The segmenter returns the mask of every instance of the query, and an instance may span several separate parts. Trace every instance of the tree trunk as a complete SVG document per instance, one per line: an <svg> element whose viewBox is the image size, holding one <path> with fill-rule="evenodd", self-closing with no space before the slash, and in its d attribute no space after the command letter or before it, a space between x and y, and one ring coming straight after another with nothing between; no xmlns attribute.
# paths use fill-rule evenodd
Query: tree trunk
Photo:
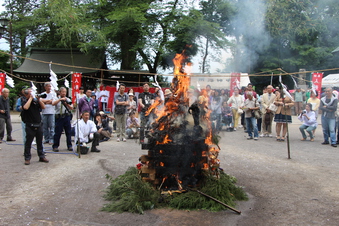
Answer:
<svg viewBox="0 0 339 226"><path fill-rule="evenodd" d="M209 39L207 38L206 37L205 51L202 64L202 73L205 73L206 64L206 60L208 55Z"/></svg>

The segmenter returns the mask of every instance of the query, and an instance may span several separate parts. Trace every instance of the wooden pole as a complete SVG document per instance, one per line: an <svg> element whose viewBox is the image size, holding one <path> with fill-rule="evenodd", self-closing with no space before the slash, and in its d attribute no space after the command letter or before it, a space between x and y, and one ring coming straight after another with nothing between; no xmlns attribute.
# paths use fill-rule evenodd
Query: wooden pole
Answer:
<svg viewBox="0 0 339 226"><path fill-rule="evenodd" d="M239 214L241 214L241 211L238 210L218 200L217 199L210 196L198 190L195 190L191 189L189 190L195 191L202 195L211 199L221 204L231 210Z"/></svg>

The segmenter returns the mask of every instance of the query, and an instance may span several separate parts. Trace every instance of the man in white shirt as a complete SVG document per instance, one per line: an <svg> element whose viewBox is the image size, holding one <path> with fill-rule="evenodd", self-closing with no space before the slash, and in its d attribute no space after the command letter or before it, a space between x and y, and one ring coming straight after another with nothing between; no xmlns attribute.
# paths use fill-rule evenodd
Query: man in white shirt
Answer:
<svg viewBox="0 0 339 226"><path fill-rule="evenodd" d="M101 108L103 112L104 111L106 110L109 97L109 91L106 90L106 86L104 84L103 88L104 89L100 91L99 96L101 104Z"/></svg>
<svg viewBox="0 0 339 226"><path fill-rule="evenodd" d="M45 98L41 98L41 100L44 104L46 109L42 109L42 115L43 129L44 143L52 145L54 141L55 125L55 106L52 105L52 102L57 99L56 98L55 92L51 92L51 83L47 81L44 85L45 91L43 94L45 94L48 96Z"/></svg>
<svg viewBox="0 0 339 226"><path fill-rule="evenodd" d="M91 152L100 152L100 150L96 148L99 144L100 134L102 128L98 130L94 122L90 120L89 121L90 115L91 114L87 111L82 112L82 119L76 124L75 129L75 142L76 144L79 139L79 143L84 145L92 142Z"/></svg>

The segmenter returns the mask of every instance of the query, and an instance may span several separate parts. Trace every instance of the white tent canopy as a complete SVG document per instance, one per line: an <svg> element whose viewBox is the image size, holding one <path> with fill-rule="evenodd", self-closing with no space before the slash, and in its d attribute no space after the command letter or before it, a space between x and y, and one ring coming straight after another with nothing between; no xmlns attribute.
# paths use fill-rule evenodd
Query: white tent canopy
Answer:
<svg viewBox="0 0 339 226"><path fill-rule="evenodd" d="M322 87L328 87L326 86L335 87L339 87L339 74L329 74L329 75L323 78L322 81Z"/></svg>

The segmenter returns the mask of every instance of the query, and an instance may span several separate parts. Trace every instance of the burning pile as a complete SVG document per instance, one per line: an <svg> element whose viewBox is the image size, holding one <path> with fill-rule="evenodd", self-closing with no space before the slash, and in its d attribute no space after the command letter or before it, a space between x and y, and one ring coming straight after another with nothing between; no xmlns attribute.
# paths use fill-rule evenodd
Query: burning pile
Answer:
<svg viewBox="0 0 339 226"><path fill-rule="evenodd" d="M156 101L150 108L147 113L154 114L155 119L148 134L148 144L142 144L142 149L148 149L148 155L141 156L140 160L143 165L139 167L141 176L144 181L150 182L160 190L175 190L180 191L197 186L202 177L203 171L206 171L219 178L219 162L218 157L219 151L219 147L212 142L212 132L209 120L209 111L203 114L198 103L194 103L193 106L188 106L189 101L187 92L189 87L190 79L185 72L184 68L191 65L185 63L186 57L184 53L177 54L173 61L175 66L174 71L175 76L173 80L171 88L174 95L165 102L161 99Z"/></svg>
<svg viewBox="0 0 339 226"><path fill-rule="evenodd" d="M235 205L234 200L246 200L247 196L241 188L235 185L236 179L219 170L218 154L220 149L214 140L209 119L210 113L206 107L196 102L188 107L189 99L187 94L189 83L188 69L184 69L186 57L184 53L177 54L174 60L176 76L173 80L171 88L173 96L167 100L157 100L150 108L147 114L152 114L153 122L147 134L148 143L142 143L142 149L148 150L148 154L140 157L141 163L137 164L137 169L133 167L129 168L126 173L114 179L107 175L110 182L105 198L111 202L105 205L103 210L121 212L125 211L141 213L145 210L163 206L180 209L204 209L214 211L229 209L241 214L241 212L230 207Z"/></svg>

